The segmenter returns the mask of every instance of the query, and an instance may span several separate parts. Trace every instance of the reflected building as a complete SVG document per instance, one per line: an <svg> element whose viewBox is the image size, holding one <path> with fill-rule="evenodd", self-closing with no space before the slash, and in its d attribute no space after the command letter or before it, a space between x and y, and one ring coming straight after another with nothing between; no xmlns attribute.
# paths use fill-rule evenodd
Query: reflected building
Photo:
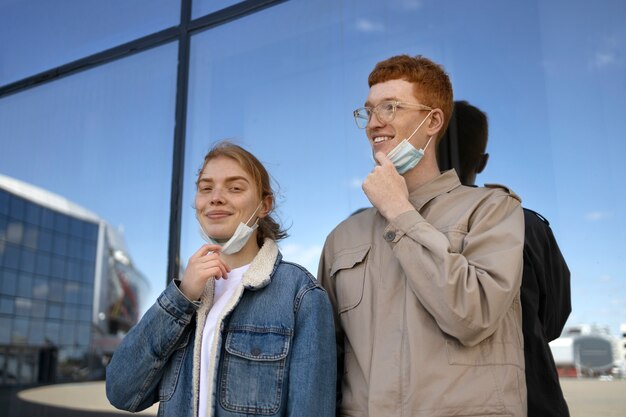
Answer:
<svg viewBox="0 0 626 417"><path fill-rule="evenodd" d="M121 233L94 214L62 197L12 178L0 175L0 385L19 385L95 379L103 377L104 366L122 337L138 320L140 313L140 297L148 292L148 281L133 265Z"/></svg>
<svg viewBox="0 0 626 417"><path fill-rule="evenodd" d="M601 327L594 325L583 324L565 328L562 335L549 343L558 372L560 377L577 377L620 376L624 364L618 340L611 335L607 327Z"/></svg>

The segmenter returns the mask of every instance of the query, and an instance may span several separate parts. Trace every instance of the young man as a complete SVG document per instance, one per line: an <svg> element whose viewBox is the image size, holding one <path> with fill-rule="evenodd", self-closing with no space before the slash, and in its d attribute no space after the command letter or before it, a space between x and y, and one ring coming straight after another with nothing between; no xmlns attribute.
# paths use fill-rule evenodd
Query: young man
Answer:
<svg viewBox="0 0 626 417"><path fill-rule="evenodd" d="M525 243L523 255L524 260L521 296L525 358L525 372L527 387L528 417L569 417L569 411L560 386L558 374L549 343L560 336L571 311L570 282L570 272L561 252L547 220L539 214L527 208L523 208L525 221ZM462 184L471 186L475 184L476 176L483 171L490 155L485 152L488 140L488 116L481 110L465 101L455 101L454 107L460 167L459 177ZM449 140L450 135L445 135L443 140Z"/></svg>
<svg viewBox="0 0 626 417"><path fill-rule="evenodd" d="M335 228L327 238L319 267L319 279L328 292L335 311L340 378L337 416L412 416L493 415L526 416L526 397L520 299L524 229L523 215L518 197L504 187L476 188L462 186L454 170L440 173L435 151L452 113L452 88L448 77L440 66L425 58L402 55L378 63L369 77L370 92L364 107L353 112L357 123L364 128L378 164L363 182L363 189L373 206L350 217Z"/></svg>

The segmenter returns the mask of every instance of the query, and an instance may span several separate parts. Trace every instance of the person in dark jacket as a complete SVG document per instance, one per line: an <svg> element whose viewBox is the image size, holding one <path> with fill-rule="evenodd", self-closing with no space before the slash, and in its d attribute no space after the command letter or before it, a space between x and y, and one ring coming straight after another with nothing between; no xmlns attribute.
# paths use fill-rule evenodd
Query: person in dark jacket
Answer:
<svg viewBox="0 0 626 417"><path fill-rule="evenodd" d="M570 284L570 272L547 220L538 213L523 207L525 224L525 239L523 257L524 262L521 293L528 410L528 417L569 417L569 410L561 389L557 371L549 345L549 342L559 337L571 311ZM460 171L459 175L462 185L475 185L476 176L485 168L490 154L485 153L488 137L488 116L478 108L465 101L455 101L453 115L455 121L450 130L441 141L440 146L454 146L450 141L450 135L455 133L457 139Z"/></svg>

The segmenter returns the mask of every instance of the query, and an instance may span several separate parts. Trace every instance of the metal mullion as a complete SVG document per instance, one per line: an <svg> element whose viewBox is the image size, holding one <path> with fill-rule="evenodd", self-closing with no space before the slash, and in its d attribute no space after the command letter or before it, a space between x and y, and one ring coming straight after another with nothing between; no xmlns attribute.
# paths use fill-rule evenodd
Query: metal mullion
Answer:
<svg viewBox="0 0 626 417"><path fill-rule="evenodd" d="M189 31L192 32L200 31L214 27L248 15L261 10L288 1L286 0L247 0L236 4L193 20L189 23Z"/></svg>
<svg viewBox="0 0 626 417"><path fill-rule="evenodd" d="M181 18L179 40L176 98L175 123L173 152L171 192L170 203L170 215L168 249L168 260L166 280L166 285L173 279L178 277L180 269L180 249L184 171L188 89L190 54L190 34L188 28L191 17L191 0L181 0Z"/></svg>
<svg viewBox="0 0 626 417"><path fill-rule="evenodd" d="M91 55L54 68L32 76L8 84L0 88L0 98L23 91L30 88L85 70L156 47L175 40L179 35L180 29L177 27L171 27L161 31Z"/></svg>

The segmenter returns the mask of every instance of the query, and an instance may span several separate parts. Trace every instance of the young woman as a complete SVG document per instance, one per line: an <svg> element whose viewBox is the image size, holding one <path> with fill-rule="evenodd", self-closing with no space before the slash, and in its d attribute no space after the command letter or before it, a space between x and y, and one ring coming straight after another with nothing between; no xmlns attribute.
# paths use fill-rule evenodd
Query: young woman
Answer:
<svg viewBox="0 0 626 417"><path fill-rule="evenodd" d="M159 416L305 416L318 417L335 416L336 360L333 317L327 294L304 268L283 260L276 242L287 235L271 216L274 201L268 173L255 156L237 145L223 141L210 150L198 175L195 208L200 226L208 242L190 257L182 281L174 280L120 344L107 368L106 388L109 401L118 408L134 412L142 410L159 401Z"/></svg>

